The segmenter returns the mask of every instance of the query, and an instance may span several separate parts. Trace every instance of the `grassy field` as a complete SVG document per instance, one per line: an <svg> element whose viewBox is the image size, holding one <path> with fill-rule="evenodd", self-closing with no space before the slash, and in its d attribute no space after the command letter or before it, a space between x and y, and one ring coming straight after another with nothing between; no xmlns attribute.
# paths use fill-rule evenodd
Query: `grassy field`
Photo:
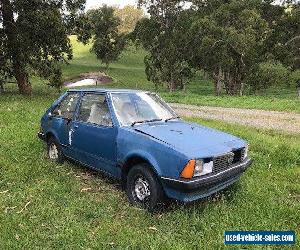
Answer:
<svg viewBox="0 0 300 250"><path fill-rule="evenodd" d="M46 159L43 143L37 139L36 134L39 128L39 118L58 94L40 92L31 97L24 97L7 94L0 98L0 211L0 249L87 249L102 248L137 249L240 249L240 245L236 247L230 246L226 247L223 243L224 230L296 230L299 239L300 231L300 167L300 137L261 131L246 127L229 125L217 122L198 120L193 121L229 132L248 140L251 145L251 153L254 163L237 184L205 200L184 206L173 202L159 214L151 214L130 206L118 183L94 172L70 162L60 166L53 164ZM300 244L298 239L296 247L281 246L273 249L296 249ZM253 246L246 246L245 249L258 249ZM266 246L261 249L272 249L274 247Z"/></svg>
<svg viewBox="0 0 300 250"><path fill-rule="evenodd" d="M205 200L184 206L173 202L158 214L151 214L130 206L118 183L71 162L67 162L61 166L55 165L46 159L44 144L36 138L40 117L59 94L53 89L46 87L41 80L33 78L34 92L32 98L11 94L17 91L14 85L7 85L7 93L0 97L0 249L87 249L102 248L137 249L240 249L240 246L224 246L223 241L224 230L296 230L298 237L297 245L292 247L282 246L274 249L293 249L300 248L299 238L300 232L300 136L287 135L217 122L192 119L193 121L229 132L248 140L251 145L251 155L254 161L253 165L237 184ZM160 94L170 101L191 103L201 105L231 106L300 112L300 104L289 89L279 95L275 90L265 96L233 97L213 97L212 92L212 85L199 75L189 86L186 93L171 94L160 88ZM132 49L125 52L120 61L112 66L108 73L114 78L114 83L109 87L136 88L154 90L154 86L145 80L142 51ZM89 52L89 48L79 44L73 39L75 57L69 66L64 67L64 79L76 78L82 72L101 70L98 61ZM245 249L258 249L253 246L246 246ZM261 249L273 249L270 245Z"/></svg>

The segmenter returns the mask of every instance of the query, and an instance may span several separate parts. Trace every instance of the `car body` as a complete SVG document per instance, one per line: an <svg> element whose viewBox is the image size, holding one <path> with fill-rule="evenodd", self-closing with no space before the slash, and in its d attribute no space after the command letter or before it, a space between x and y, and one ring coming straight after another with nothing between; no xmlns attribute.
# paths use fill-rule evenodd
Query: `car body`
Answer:
<svg viewBox="0 0 300 250"><path fill-rule="evenodd" d="M193 201L210 195L236 182L242 174L251 164L251 160L248 156L248 145L246 141L229 134L197 124L187 122L180 119L171 108L154 93L132 90L92 89L77 89L67 91L46 111L41 120L41 129L37 136L48 142L48 151L50 159L61 160L61 156L67 157L122 181L125 186L132 168L138 166L135 172L136 180L127 194L139 195L138 197L149 197L151 181L161 188L152 190L158 194L162 193L170 198L185 202ZM159 200L154 200L152 206L156 206ZM146 168L147 173L143 174Z"/></svg>

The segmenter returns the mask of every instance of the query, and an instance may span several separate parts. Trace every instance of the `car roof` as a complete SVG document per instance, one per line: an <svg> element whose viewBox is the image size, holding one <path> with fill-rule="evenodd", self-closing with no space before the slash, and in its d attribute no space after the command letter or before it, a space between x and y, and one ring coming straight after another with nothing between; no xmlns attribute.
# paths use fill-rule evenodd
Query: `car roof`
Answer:
<svg viewBox="0 0 300 250"><path fill-rule="evenodd" d="M105 93L149 93L149 91L136 90L130 89L112 89L94 88L87 88L85 89L69 89L68 92L88 92Z"/></svg>

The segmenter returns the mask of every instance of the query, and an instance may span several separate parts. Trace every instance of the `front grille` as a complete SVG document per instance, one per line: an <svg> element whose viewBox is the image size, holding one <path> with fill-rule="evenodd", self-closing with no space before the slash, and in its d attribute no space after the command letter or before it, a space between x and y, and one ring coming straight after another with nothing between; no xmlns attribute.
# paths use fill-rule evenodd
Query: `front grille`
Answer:
<svg viewBox="0 0 300 250"><path fill-rule="evenodd" d="M232 166L241 162L242 162L245 153L245 149L243 148L241 149L235 150L224 155L220 156L217 157L213 159L213 174L216 174L226 170Z"/></svg>
<svg viewBox="0 0 300 250"><path fill-rule="evenodd" d="M229 168L232 164L229 160L233 158L231 157L234 157L234 155L231 151L230 153L214 158L213 163L213 173L215 174L224 171Z"/></svg>

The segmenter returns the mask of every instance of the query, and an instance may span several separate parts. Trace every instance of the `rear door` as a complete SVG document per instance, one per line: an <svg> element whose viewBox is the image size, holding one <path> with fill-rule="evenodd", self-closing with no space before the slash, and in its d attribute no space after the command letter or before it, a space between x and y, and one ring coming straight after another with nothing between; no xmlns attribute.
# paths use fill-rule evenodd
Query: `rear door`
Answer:
<svg viewBox="0 0 300 250"><path fill-rule="evenodd" d="M117 127L113 126L111 115L105 94L86 93L82 97L77 117L73 123L71 141L71 148L77 159L88 165L102 170L114 176L117 176L116 160L117 148L116 150Z"/></svg>

